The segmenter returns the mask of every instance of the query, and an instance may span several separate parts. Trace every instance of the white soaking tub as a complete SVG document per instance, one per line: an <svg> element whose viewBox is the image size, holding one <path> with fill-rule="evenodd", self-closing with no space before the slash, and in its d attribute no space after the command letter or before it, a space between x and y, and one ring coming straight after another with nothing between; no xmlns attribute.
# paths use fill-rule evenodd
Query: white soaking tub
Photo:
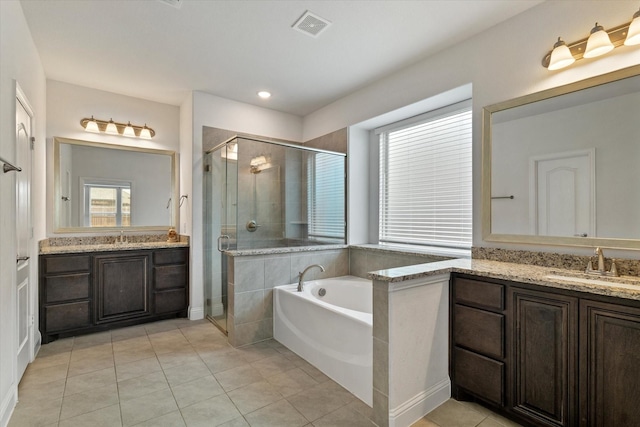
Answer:
<svg viewBox="0 0 640 427"><path fill-rule="evenodd" d="M334 278L306 281L302 292L297 292L297 284L274 287L274 338L306 360L367 404L372 407L372 281L352 276L343 276Z"/></svg>

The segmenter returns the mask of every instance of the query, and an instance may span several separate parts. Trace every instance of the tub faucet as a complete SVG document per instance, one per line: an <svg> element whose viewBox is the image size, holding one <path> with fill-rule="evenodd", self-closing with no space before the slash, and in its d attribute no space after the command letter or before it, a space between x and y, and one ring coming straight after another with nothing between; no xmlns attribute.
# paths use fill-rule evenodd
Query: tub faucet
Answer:
<svg viewBox="0 0 640 427"><path fill-rule="evenodd" d="M304 272L300 272L298 276L299 278L297 290L297 292L302 292L303 288L304 281L304 277L308 270L313 269L311 268L318 267L324 273L325 269L322 265L318 264L314 264L307 267L302 271Z"/></svg>

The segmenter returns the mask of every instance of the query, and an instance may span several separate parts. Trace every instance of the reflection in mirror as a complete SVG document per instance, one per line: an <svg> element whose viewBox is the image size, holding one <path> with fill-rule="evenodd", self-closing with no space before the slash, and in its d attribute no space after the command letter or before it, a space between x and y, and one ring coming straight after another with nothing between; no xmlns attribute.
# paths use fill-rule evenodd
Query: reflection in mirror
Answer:
<svg viewBox="0 0 640 427"><path fill-rule="evenodd" d="M490 218L485 214L485 236L487 240L558 244L593 245L602 243L601 239L616 239L611 245L618 247L632 247L639 244L628 241L640 240L640 191L638 187L638 161L640 157L640 85L639 66L604 76L531 95L485 108L484 168L485 192L483 204L490 207Z"/></svg>
<svg viewBox="0 0 640 427"><path fill-rule="evenodd" d="M176 204L175 189L175 153L171 151L144 149L60 138L54 138L55 196L56 232L68 232L105 230L125 228L132 230L166 229L175 225Z"/></svg>

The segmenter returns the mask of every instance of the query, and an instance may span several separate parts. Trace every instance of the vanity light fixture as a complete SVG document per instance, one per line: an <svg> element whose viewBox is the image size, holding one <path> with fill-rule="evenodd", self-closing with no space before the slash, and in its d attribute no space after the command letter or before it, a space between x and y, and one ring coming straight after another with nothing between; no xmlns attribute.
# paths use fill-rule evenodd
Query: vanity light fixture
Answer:
<svg viewBox="0 0 640 427"><path fill-rule="evenodd" d="M616 27L606 30L596 22L590 33L589 37L569 44L563 42L559 36L552 50L545 55L542 61L542 65L550 70L557 70L568 66L577 60L584 58L593 58L607 53L623 44L629 46L640 44L640 10L633 15L632 21Z"/></svg>
<svg viewBox="0 0 640 427"><path fill-rule="evenodd" d="M614 47L610 39L608 34L605 32L603 27L596 22L595 26L594 26L590 32L590 35L587 41L586 49L584 53L584 58L591 58L599 56L609 52L614 49Z"/></svg>
<svg viewBox="0 0 640 427"><path fill-rule="evenodd" d="M629 27L628 32L627 38L625 40L624 44L628 46L640 44L640 9L633 15L633 19Z"/></svg>
<svg viewBox="0 0 640 427"><path fill-rule="evenodd" d="M150 139L155 136L155 131L146 125L142 126L134 125L129 122L125 123L114 122L112 118L109 121L97 119L96 120L92 115L91 118L83 118L80 122L81 126L88 132L95 132L93 133L103 132L108 134L125 136L130 137L136 137L144 139Z"/></svg>

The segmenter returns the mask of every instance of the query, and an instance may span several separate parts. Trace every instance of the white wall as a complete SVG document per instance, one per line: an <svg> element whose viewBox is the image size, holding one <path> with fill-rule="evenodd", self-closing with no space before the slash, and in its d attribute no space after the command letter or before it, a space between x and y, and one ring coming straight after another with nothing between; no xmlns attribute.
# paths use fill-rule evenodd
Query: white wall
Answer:
<svg viewBox="0 0 640 427"><path fill-rule="evenodd" d="M127 146L176 151L180 151L180 112L179 107L79 86L52 80L47 80L47 108L49 112L47 119L47 194L53 195L53 137L60 137ZM85 132L80 123L80 119L93 116L102 120L112 119L117 122L130 122L137 125L147 125L155 130L156 134L152 140L148 140L98 133ZM49 236L54 236L53 214L54 210L53 197L47 197L47 232Z"/></svg>
<svg viewBox="0 0 640 427"><path fill-rule="evenodd" d="M36 138L35 148L33 153L32 208L34 213L44 212L45 179L44 172L45 146L46 94L45 90L46 80L39 56L32 39L19 1L0 1L0 156L10 161L15 161L15 123L16 118L15 105L15 80L19 84L34 110L35 118L32 135ZM15 286L16 275L15 210L15 172L5 174L0 171L0 285L0 426L5 426L15 403L17 385L16 376L15 309L16 305ZM44 215L34 215L34 236L31 252L35 260L36 242L45 235ZM37 262L32 262L31 275L34 279Z"/></svg>
<svg viewBox="0 0 640 427"><path fill-rule="evenodd" d="M496 244L482 240L481 219L481 171L482 107L523 95L580 80L640 63L640 48L622 46L603 57L578 61L568 68L554 72L549 71L541 66L542 57L548 52L559 35L570 43L586 37L595 21L610 27L629 21L637 8L637 2L622 1L547 1L475 37L430 57L412 66L376 82L305 117L303 139L307 140L347 126L351 126L457 87L471 83L473 88L474 240L474 246L498 246L534 250L559 250L555 247ZM561 248L564 252L589 253L589 249ZM633 256L638 254L623 254L617 256Z"/></svg>
<svg viewBox="0 0 640 427"><path fill-rule="evenodd" d="M185 122L191 123L193 145L190 175L188 170L182 170L185 182L192 182L192 193L189 197L191 213L191 227L187 225L191 240L191 266L190 319L196 319L204 317L203 302L204 298L203 279L203 194L203 147L202 140L203 126L225 129L237 132L293 141L302 141L302 121L300 117L226 99L196 91L181 107L185 112L181 117L181 126L185 126ZM183 127L182 131L185 136L189 131ZM191 118L185 111L192 111Z"/></svg>

